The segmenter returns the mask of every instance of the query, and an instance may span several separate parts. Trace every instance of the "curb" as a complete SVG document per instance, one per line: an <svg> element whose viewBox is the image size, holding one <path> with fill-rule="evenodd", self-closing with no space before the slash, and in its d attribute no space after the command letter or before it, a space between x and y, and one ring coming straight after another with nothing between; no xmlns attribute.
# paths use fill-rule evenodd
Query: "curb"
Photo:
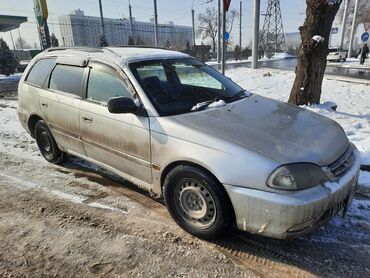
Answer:
<svg viewBox="0 0 370 278"><path fill-rule="evenodd" d="M355 65L348 65L332 64L327 64L327 67L332 67L344 69L349 69L358 70L369 71L370 69L370 67L367 67Z"/></svg>
<svg viewBox="0 0 370 278"><path fill-rule="evenodd" d="M360 79L345 77L341 76L329 75L325 75L325 79L329 80L333 80L338 81L345 82L353 84L359 84L363 85L370 86L370 79L369 81L364 79Z"/></svg>

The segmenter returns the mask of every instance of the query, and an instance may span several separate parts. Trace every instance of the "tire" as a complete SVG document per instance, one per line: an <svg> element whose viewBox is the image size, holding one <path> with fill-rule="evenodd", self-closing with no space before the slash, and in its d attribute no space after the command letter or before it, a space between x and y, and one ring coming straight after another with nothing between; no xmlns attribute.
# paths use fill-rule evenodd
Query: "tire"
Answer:
<svg viewBox="0 0 370 278"><path fill-rule="evenodd" d="M57 144L50 130L47 125L43 120L40 120L36 123L35 128L35 138L38 146L42 155L47 161L51 163L58 164L62 162L65 158L65 154L59 149Z"/></svg>
<svg viewBox="0 0 370 278"><path fill-rule="evenodd" d="M216 238L226 229L230 222L232 211L230 202L226 192L217 179L206 171L190 165L180 165L171 170L165 178L163 189L164 198L168 209L172 217L177 223L182 228L186 231L195 236L204 239L212 239Z"/></svg>

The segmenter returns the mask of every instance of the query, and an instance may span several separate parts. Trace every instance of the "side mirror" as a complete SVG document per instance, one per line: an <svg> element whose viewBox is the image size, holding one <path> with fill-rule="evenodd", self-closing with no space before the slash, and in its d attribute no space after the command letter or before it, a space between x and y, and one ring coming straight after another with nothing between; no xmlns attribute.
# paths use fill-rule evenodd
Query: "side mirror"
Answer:
<svg viewBox="0 0 370 278"><path fill-rule="evenodd" d="M110 113L117 114L131 113L135 114L137 113L139 109L131 98L123 97L113 97L115 98L110 98L107 103L107 106Z"/></svg>

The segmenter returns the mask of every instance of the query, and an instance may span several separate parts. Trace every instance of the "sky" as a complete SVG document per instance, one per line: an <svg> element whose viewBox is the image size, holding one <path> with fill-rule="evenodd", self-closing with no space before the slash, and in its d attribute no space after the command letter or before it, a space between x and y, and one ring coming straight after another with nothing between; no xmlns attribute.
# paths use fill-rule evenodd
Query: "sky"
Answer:
<svg viewBox="0 0 370 278"><path fill-rule="evenodd" d="M191 26L191 8L193 3L196 16L208 7L217 7L217 0L213 0L213 2L208 4L202 4L206 0L157 0L158 12L158 19L159 23L163 23L171 21L178 25L182 25ZM36 22L33 10L33 0L0 0L0 14L24 16L27 16L29 22L22 24L19 30L23 39L32 46L39 45ZM49 12L49 16L48 23L50 32L55 33L61 42L58 21L58 16L67 14L74 10L79 9L83 10L86 15L95 16L99 16L99 7L98 0L47 0ZM281 0L282 19L283 21L285 32L297 32L299 26L303 24L305 14L306 0ZM252 24L253 0L242 0L243 4L242 17L242 36L243 46L247 46L251 43L252 35ZM119 18L128 17L128 0L102 0L104 17L115 18ZM152 0L131 0L133 16L140 21L148 21L154 14ZM235 20L231 40L238 41L239 31L239 20ZM10 32L0 33L0 34L7 42L11 48ZM239 4L240 0L232 0L230 9L235 9L239 10ZM261 13L264 13L267 7L268 0L261 0ZM18 31L12 31L14 40L18 38ZM265 18L261 15L261 29Z"/></svg>

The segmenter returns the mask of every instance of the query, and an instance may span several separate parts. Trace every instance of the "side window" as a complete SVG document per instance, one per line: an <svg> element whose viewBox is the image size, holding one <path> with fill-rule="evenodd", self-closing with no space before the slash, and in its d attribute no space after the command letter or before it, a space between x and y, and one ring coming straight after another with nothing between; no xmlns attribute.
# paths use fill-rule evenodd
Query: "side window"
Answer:
<svg viewBox="0 0 370 278"><path fill-rule="evenodd" d="M28 75L26 81L33 85L40 86L40 87L44 85L46 80L48 76L55 64L55 59L42 59L35 63Z"/></svg>
<svg viewBox="0 0 370 278"><path fill-rule="evenodd" d="M63 65L57 65L53 71L51 75L49 88L55 90L73 94L81 97L81 89L83 78L84 70L86 69L80 67Z"/></svg>
<svg viewBox="0 0 370 278"><path fill-rule="evenodd" d="M158 77L158 80L167 82L167 79L163 65L160 63L156 64L153 64L140 66L136 69L140 78L140 79L144 80L144 79L153 77L154 76Z"/></svg>
<svg viewBox="0 0 370 278"><path fill-rule="evenodd" d="M120 78L115 74L113 69L111 70L102 70L99 68L96 69L92 68L90 72L87 90L87 99L96 101L100 102L104 102L113 97L119 96L133 98L124 80Z"/></svg>
<svg viewBox="0 0 370 278"><path fill-rule="evenodd" d="M223 88L222 83L217 80L207 73L191 65L182 64L178 63L180 64L176 64L176 71L182 85L188 85L200 87L206 87L216 89L221 89Z"/></svg>

